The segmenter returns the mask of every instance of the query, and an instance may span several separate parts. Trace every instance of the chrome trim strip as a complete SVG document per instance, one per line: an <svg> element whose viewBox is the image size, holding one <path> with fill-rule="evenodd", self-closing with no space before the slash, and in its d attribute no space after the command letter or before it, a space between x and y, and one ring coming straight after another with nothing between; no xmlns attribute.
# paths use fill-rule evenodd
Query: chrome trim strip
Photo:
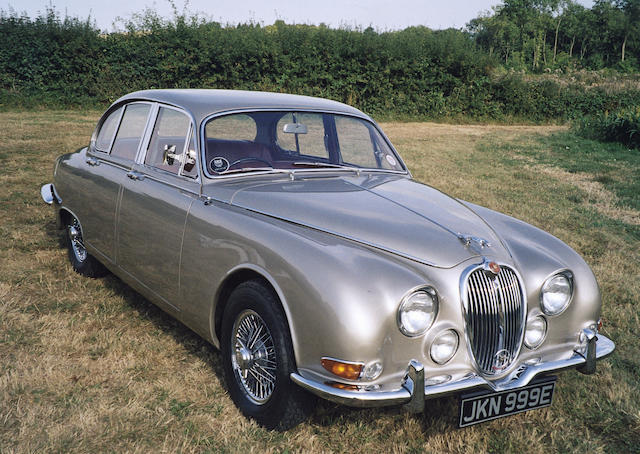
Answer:
<svg viewBox="0 0 640 454"><path fill-rule="evenodd" d="M520 388L527 385L537 376L541 374L555 372L574 367L578 367L588 362L580 353L574 353L572 357L568 359L530 365L522 365L501 380L490 381L477 375L469 376L456 381L436 385L424 386L424 395L426 399L450 395L477 388L501 391ZM407 378L399 389L388 391L354 391L339 389L305 378L297 373L292 373L290 377L292 381L310 392L330 401L349 406L358 407L376 407L397 405L409 403L416 394L420 395L410 379L412 374L410 365ZM596 359L600 360L610 355L615 349L615 344L605 336L598 334L596 345Z"/></svg>

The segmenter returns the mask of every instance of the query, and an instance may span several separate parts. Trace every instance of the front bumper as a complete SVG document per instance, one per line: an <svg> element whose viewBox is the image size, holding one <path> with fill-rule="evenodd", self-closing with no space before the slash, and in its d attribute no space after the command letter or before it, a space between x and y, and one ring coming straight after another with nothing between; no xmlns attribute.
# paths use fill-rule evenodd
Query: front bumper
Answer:
<svg viewBox="0 0 640 454"><path fill-rule="evenodd" d="M507 376L499 380L491 381L477 375L470 375L456 381L433 385L425 385L423 365L417 361L413 360L409 363L407 374L400 388L392 391L366 390L352 390L340 389L321 383L307 379L296 373L291 374L291 380L310 392L330 401L349 406L358 407L374 407L400 405L406 405L409 410L415 412L420 412L424 410L424 399L432 398L455 394L475 388L485 388L495 391L501 391L518 388L525 386L538 375L575 367L586 375L595 372L595 361L606 357L614 351L615 346L614 342L599 333L597 336L589 336L585 353L575 352L569 359L540 363L532 365L522 365Z"/></svg>

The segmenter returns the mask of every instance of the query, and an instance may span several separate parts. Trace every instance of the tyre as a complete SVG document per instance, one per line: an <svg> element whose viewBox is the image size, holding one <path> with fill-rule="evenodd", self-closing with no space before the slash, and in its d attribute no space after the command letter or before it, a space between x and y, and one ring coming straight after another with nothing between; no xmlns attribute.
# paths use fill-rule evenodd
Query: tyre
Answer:
<svg viewBox="0 0 640 454"><path fill-rule="evenodd" d="M106 268L96 259L88 253L84 245L80 223L74 216L69 215L65 226L69 259L74 270L81 275L94 278L103 276L107 274Z"/></svg>
<svg viewBox="0 0 640 454"><path fill-rule="evenodd" d="M286 430L295 426L307 418L313 407L314 398L290 380L289 374L296 370L293 349L286 320L276 295L260 281L248 281L238 286L231 294L222 319L221 345L224 374L231 398L244 415L255 420L267 429Z"/></svg>

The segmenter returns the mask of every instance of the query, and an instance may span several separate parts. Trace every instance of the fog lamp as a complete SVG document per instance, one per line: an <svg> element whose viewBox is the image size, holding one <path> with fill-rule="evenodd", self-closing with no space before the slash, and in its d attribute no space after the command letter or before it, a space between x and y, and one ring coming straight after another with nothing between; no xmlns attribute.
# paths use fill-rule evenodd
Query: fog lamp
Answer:
<svg viewBox="0 0 640 454"><path fill-rule="evenodd" d="M366 380L374 380L378 378L381 374L383 370L383 364L379 361L375 361L365 366L362 376Z"/></svg>
<svg viewBox="0 0 640 454"><path fill-rule="evenodd" d="M430 354L433 361L439 364L444 364L450 360L455 354L458 348L459 340L458 334L453 330L447 330L437 335L433 342L430 349Z"/></svg>
<svg viewBox="0 0 640 454"><path fill-rule="evenodd" d="M535 349L541 344L544 339L546 335L547 329L547 323L544 317L540 315L532 317L527 320L524 342L527 347L531 349Z"/></svg>

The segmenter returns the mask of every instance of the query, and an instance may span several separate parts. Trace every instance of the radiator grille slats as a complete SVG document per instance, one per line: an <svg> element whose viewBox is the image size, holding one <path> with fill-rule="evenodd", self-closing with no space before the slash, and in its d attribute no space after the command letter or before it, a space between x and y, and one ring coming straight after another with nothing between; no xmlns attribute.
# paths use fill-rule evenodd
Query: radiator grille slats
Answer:
<svg viewBox="0 0 640 454"><path fill-rule="evenodd" d="M521 345L523 329L523 318L524 310L520 283L514 271L507 267L503 266L497 276L480 268L473 271L466 277L466 327L474 358L481 372L487 375L497 374L509 367L517 355ZM496 363L496 354L504 350L509 354L506 362Z"/></svg>

